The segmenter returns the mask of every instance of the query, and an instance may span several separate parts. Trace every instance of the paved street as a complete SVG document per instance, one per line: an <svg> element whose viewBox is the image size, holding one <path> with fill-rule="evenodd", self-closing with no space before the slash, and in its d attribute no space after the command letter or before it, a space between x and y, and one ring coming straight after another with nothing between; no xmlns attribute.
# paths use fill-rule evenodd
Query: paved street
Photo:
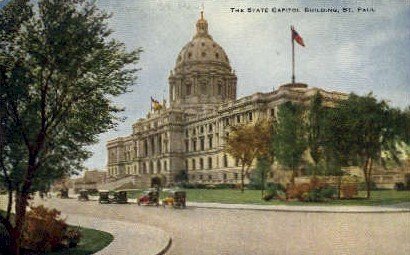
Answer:
<svg viewBox="0 0 410 255"><path fill-rule="evenodd" d="M79 202L75 199L65 200L54 198L44 202L49 207L55 207L67 214L75 214L100 218L139 223L158 227L172 236L173 242L168 254L312 254L410 254L410 212L389 213L320 213L290 212L214 209L190 208L183 210L176 210L168 208L140 207L134 204L123 205L109 204L100 205L95 201Z"/></svg>

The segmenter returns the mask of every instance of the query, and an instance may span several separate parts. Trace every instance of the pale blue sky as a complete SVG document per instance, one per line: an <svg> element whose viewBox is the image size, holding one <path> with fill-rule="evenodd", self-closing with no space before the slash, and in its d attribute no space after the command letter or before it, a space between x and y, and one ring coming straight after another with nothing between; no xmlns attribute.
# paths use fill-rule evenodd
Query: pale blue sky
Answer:
<svg viewBox="0 0 410 255"><path fill-rule="evenodd" d="M101 142L90 148L95 155L86 162L87 167L104 169L106 164L106 152L105 145L108 139L131 134L131 124L147 113L150 107L150 95L161 99L168 96L168 76L182 47L193 37L202 2L205 7L205 17L208 21L210 34L225 50L238 77L238 97L258 92L266 92L279 85L290 81L291 63L290 24L294 25L306 43L306 48L296 47L296 80L324 89L364 94L372 91L377 97L389 100L393 105L403 107L408 106L410 101L410 1L406 0L374 1L367 0L345 1L296 1L292 0L278 1L242 1L238 0L212 1L169 0L97 0L99 7L114 14L108 25L115 31L113 36L126 44L129 49L141 47L145 50L141 56L139 78L132 92L115 99L117 103L126 108L122 115L128 118L117 129L99 136ZM375 13L351 13L347 14L315 13L231 13L230 8L265 7L299 7L302 11L303 7L341 7L349 7L355 10L358 6L375 8Z"/></svg>

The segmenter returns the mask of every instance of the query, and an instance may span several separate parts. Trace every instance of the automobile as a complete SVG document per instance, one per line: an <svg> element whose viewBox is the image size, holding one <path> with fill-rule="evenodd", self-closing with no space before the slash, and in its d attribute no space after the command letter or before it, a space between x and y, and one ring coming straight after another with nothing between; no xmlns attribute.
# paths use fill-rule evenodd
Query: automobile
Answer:
<svg viewBox="0 0 410 255"><path fill-rule="evenodd" d="M184 191L175 190L171 190L167 192L167 197L162 200L162 204L164 207L167 206L171 206L174 208L186 208L186 192Z"/></svg>
<svg viewBox="0 0 410 255"><path fill-rule="evenodd" d="M159 191L156 189L150 189L145 191L144 191L142 195L138 198L138 200L137 204L140 205L154 205L159 206Z"/></svg>
<svg viewBox="0 0 410 255"><path fill-rule="evenodd" d="M125 191L115 191L113 197L112 201L113 203L124 204L128 203L127 194L127 192Z"/></svg>
<svg viewBox="0 0 410 255"><path fill-rule="evenodd" d="M88 191L84 189L80 190L79 193L78 200L81 201L88 201L89 199L88 195Z"/></svg>
<svg viewBox="0 0 410 255"><path fill-rule="evenodd" d="M61 189L60 192L60 198L64 199L68 199L69 198L68 193L68 189Z"/></svg>
<svg viewBox="0 0 410 255"><path fill-rule="evenodd" d="M99 193L99 202L100 204L105 203L111 203L111 201L109 197L109 191L107 190L100 190Z"/></svg>

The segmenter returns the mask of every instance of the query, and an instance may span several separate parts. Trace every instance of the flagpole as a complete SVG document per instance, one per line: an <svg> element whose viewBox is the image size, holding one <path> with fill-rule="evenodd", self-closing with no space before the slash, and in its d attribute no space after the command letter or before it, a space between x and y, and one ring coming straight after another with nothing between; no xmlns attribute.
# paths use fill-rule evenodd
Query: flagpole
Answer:
<svg viewBox="0 0 410 255"><path fill-rule="evenodd" d="M295 65L294 48L294 43L293 32L293 28L291 25L291 34L292 50L292 82L294 85L295 81Z"/></svg>

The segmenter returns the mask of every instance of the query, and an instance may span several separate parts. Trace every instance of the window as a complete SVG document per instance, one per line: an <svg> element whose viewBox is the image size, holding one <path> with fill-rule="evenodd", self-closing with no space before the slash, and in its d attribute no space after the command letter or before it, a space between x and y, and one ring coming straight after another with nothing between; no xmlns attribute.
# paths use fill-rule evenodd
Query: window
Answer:
<svg viewBox="0 0 410 255"><path fill-rule="evenodd" d="M237 180L238 178L238 173L234 173L234 179Z"/></svg>
<svg viewBox="0 0 410 255"><path fill-rule="evenodd" d="M238 167L239 165L239 159L235 159L235 166Z"/></svg>
<svg viewBox="0 0 410 255"><path fill-rule="evenodd" d="M195 159L192 159L192 170L196 170L196 163Z"/></svg>
<svg viewBox="0 0 410 255"><path fill-rule="evenodd" d="M192 141L193 151L196 151L197 149L197 144L196 139L193 139Z"/></svg>
<svg viewBox="0 0 410 255"><path fill-rule="evenodd" d="M187 140L185 140L185 147L187 153L189 150L189 141Z"/></svg>
<svg viewBox="0 0 410 255"><path fill-rule="evenodd" d="M167 161L164 161L164 171L167 171Z"/></svg>
<svg viewBox="0 0 410 255"><path fill-rule="evenodd" d="M211 135L208 139L208 144L209 142L208 146L209 144L209 149L212 149L213 147L213 138Z"/></svg>
<svg viewBox="0 0 410 255"><path fill-rule="evenodd" d="M212 179L212 175L208 175L208 180L211 181Z"/></svg>
<svg viewBox="0 0 410 255"><path fill-rule="evenodd" d="M240 115L237 115L236 118L236 122L239 123L241 122Z"/></svg>
<svg viewBox="0 0 410 255"><path fill-rule="evenodd" d="M208 159L208 169L212 169L213 165L212 167L212 159L210 156Z"/></svg>
<svg viewBox="0 0 410 255"><path fill-rule="evenodd" d="M150 161L149 166L149 173L152 174L154 173L154 168L153 163L154 162Z"/></svg>
<svg viewBox="0 0 410 255"><path fill-rule="evenodd" d="M200 158L200 168L201 170L204 169L204 163L203 158Z"/></svg>
<svg viewBox="0 0 410 255"><path fill-rule="evenodd" d="M188 130L186 130L185 135L187 137L189 137L189 133Z"/></svg>
<svg viewBox="0 0 410 255"><path fill-rule="evenodd" d="M161 163L158 159L157 164L157 173L161 173Z"/></svg>
<svg viewBox="0 0 410 255"><path fill-rule="evenodd" d="M253 116L252 112L249 112L248 115L248 119L249 121L253 121Z"/></svg>
<svg viewBox="0 0 410 255"><path fill-rule="evenodd" d="M203 136L200 140L200 147L202 151L205 150L205 142Z"/></svg>
<svg viewBox="0 0 410 255"><path fill-rule="evenodd" d="M223 167L228 167L228 162L227 155L224 155L223 158Z"/></svg>
<svg viewBox="0 0 410 255"><path fill-rule="evenodd" d="M203 180L203 175L201 175L203 174L199 175L199 179L202 180Z"/></svg>
<svg viewBox="0 0 410 255"><path fill-rule="evenodd" d="M204 131L204 127L202 125L200 128L200 133L202 134Z"/></svg>
<svg viewBox="0 0 410 255"><path fill-rule="evenodd" d="M225 172L223 175L223 180L226 181L227 179L227 174Z"/></svg>
<svg viewBox="0 0 410 255"><path fill-rule="evenodd" d="M208 127L209 132L212 132L213 130L213 125L211 124L209 124L209 129Z"/></svg>
<svg viewBox="0 0 410 255"><path fill-rule="evenodd" d="M191 84L187 84L186 87L186 95L191 95L191 89L192 85Z"/></svg>

